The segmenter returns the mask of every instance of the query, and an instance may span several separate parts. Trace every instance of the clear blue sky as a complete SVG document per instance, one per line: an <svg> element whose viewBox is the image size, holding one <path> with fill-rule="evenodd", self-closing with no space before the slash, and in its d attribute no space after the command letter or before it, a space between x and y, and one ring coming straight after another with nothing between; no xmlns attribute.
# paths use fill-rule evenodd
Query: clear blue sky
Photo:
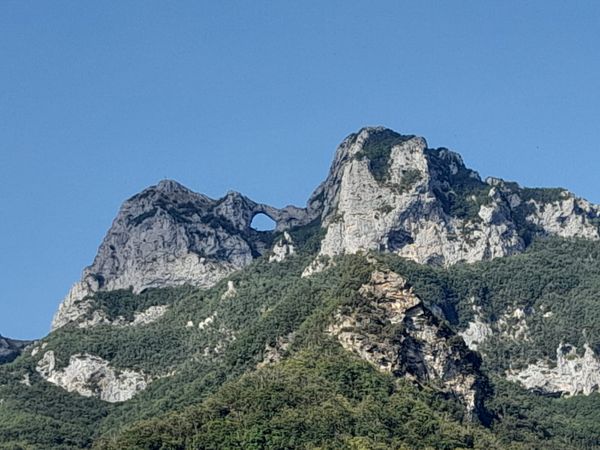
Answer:
<svg viewBox="0 0 600 450"><path fill-rule="evenodd" d="M431 146L447 146L461 153L468 164L484 176L495 175L533 186L563 186L593 201L600 202L597 180L600 167L600 2L592 1L325 1L123 1L107 2L2 0L0 12L0 334L20 339L44 336L57 305L93 257L122 200L165 177L176 179L193 189L217 198L231 188L270 205L304 204L311 191L326 175L335 147L348 134L365 125L385 125L400 132L424 135Z"/></svg>

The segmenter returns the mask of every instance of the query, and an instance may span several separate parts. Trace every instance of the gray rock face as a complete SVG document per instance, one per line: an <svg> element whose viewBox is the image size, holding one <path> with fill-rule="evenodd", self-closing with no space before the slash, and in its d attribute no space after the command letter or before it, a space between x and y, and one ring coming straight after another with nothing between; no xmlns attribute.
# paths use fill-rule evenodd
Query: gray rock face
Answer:
<svg viewBox="0 0 600 450"><path fill-rule="evenodd" d="M132 289L136 293L151 287L163 287L190 284L207 288L226 276L250 263L253 259L269 250L270 232L258 232L250 227L254 216L260 213L267 215L277 222L277 231L304 224L309 218L306 210L290 206L283 209L279 209L256 203L238 193L232 192L217 201L193 192L173 181L167 180L147 189L131 198L124 203L100 247L93 264L84 270L82 280L75 284L61 305L53 321L53 330L78 319L89 310L90 304L85 298L100 290Z"/></svg>
<svg viewBox="0 0 600 450"><path fill-rule="evenodd" d="M272 253L269 257L269 262L281 262L288 257L295 253L295 249L292 238L289 233L285 232L279 240L273 247Z"/></svg>
<svg viewBox="0 0 600 450"><path fill-rule="evenodd" d="M476 351L478 350L478 346L491 336L493 336L493 332L492 328L478 317L474 321L470 322L468 328L458 334L462 337L466 344L471 350Z"/></svg>
<svg viewBox="0 0 600 450"><path fill-rule="evenodd" d="M57 369L55 356L53 351L47 351L36 365L36 370L45 380L70 392L74 392L86 397L96 397L111 403L122 402L130 399L137 393L145 389L151 380L147 375L130 370L118 371L111 367L109 363L101 358L87 354L77 354L70 357L69 364L65 368Z"/></svg>
<svg viewBox="0 0 600 450"><path fill-rule="evenodd" d="M469 350L463 340L455 334L423 304L404 279L394 272L374 271L369 282L361 287L360 291L365 303L351 309L345 308L337 312L332 323L328 326L328 332L337 339L344 348L355 353L381 370L402 377L435 386L457 397L464 405L472 417L484 415L483 402L487 380L479 370L480 361L477 355Z"/></svg>
<svg viewBox="0 0 600 450"><path fill-rule="evenodd" d="M24 341L9 339L4 337L0 335L0 364L8 363L11 362L19 356L25 347L31 343L30 341Z"/></svg>
<svg viewBox="0 0 600 450"><path fill-rule="evenodd" d="M589 346L585 346L583 357L578 355L575 347L567 344L561 344L557 350L556 365L551 366L544 361L540 361L521 370L512 370L507 373L507 379L521 384L526 388L543 392L547 394L557 394L565 396L570 396L580 394L588 395L594 392L600 391L600 360Z"/></svg>
<svg viewBox="0 0 600 450"><path fill-rule="evenodd" d="M477 173L465 167L460 156L446 149L429 149L423 138L400 135L384 128L366 128L347 138L339 147L327 179L313 194L308 205L309 213L320 215L323 226L328 230L321 246L321 255L330 256L361 251L382 251L395 253L421 263L443 265L484 260L515 254L524 250L533 234L548 234L570 237L600 238L598 223L600 208L563 190L522 189L516 184L494 179L483 182Z"/></svg>

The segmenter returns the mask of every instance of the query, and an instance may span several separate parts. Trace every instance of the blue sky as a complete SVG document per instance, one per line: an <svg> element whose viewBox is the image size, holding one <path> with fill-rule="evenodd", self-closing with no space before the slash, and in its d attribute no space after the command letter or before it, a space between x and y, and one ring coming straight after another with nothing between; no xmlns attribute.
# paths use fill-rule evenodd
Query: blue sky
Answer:
<svg viewBox="0 0 600 450"><path fill-rule="evenodd" d="M595 202L600 202L598 183L600 128L600 2L591 1L307 1L129 1L107 2L3 0L0 7L0 334L20 339L44 336L59 302L89 263L123 200L165 177L176 179L195 190L217 198L232 189L274 206L303 203L326 174L336 145L347 135L365 125L384 125L404 133L424 135L432 147L445 146L460 152L469 166L479 170L482 176L495 175L533 186L563 186Z"/></svg>

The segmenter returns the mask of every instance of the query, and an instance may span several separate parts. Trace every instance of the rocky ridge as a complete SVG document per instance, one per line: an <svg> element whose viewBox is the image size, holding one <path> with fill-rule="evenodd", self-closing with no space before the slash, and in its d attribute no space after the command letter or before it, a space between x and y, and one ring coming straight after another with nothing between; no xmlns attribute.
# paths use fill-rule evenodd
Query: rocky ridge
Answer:
<svg viewBox="0 0 600 450"><path fill-rule="evenodd" d="M81 280L73 286L54 317L52 328L56 329L68 323L81 319L93 307L88 298L95 292L102 290L132 289L135 294L152 287L164 287L190 284L201 287L209 287L231 273L249 264L252 260L268 251L271 245L272 233L256 231L251 227L252 219L258 214L265 214L277 222L276 230L281 231L306 223L309 219L306 210L291 206L280 209L257 203L238 193L232 191L218 201L194 192L171 180L165 180L134 196L124 203L100 247L93 264L85 269Z"/></svg>
<svg viewBox="0 0 600 450"><path fill-rule="evenodd" d="M459 399L472 417L484 418L483 400L486 394L487 379L480 371L480 360L476 353L469 350L462 339L457 335L416 296L406 280L394 272L377 270L372 273L370 281L361 287L362 302L354 307L346 307L337 312L327 332L336 338L345 349L355 353L381 370L422 383L435 386Z"/></svg>
<svg viewBox="0 0 600 450"><path fill-rule="evenodd" d="M152 287L165 287L186 284L208 287L250 263L256 257L269 253L271 262L280 261L295 252L294 244L286 230L318 222L325 231L319 256L305 271L305 276L327 268L327 258L338 255L372 251L391 252L420 263L446 266L462 262L473 262L511 255L523 251L537 234L599 239L600 208L561 189L529 189L495 178L483 181L475 171L467 168L459 155L444 148L430 149L423 138L402 134L380 127L369 127L351 135L338 147L328 177L312 194L305 208L290 206L280 209L257 203L233 191L218 200L193 192L173 181L166 180L137 194L124 203L100 247L93 264L85 269L81 281L75 284L60 306L53 321L53 329L78 321L94 310L89 297L101 290L131 289L136 293ZM251 228L252 218L262 212L277 222L275 232L259 232Z"/></svg>

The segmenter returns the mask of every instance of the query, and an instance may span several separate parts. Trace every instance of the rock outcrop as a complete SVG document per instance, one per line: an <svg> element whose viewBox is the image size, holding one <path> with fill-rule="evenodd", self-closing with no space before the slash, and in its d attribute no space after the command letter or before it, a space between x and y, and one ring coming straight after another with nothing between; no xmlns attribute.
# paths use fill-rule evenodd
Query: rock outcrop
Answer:
<svg viewBox="0 0 600 450"><path fill-rule="evenodd" d="M519 383L529 389L548 394L553 394L565 396L570 396L580 394L588 395L600 391L600 360L589 346L585 345L583 356L578 355L576 347L566 344L561 344L557 350L556 365L541 361L531 365L522 370L511 370L506 373L507 379Z"/></svg>
<svg viewBox="0 0 600 450"><path fill-rule="evenodd" d="M277 241L272 250L272 254L268 257L270 262L281 262L289 256L293 255L295 252L295 248L293 244L293 240L288 232L284 232L281 238Z"/></svg>
<svg viewBox="0 0 600 450"><path fill-rule="evenodd" d="M467 168L459 155L446 149L429 149L424 138L401 135L385 128L364 128L359 133L350 135L339 147L327 179L313 194L308 205L308 212L319 215L327 232L321 247L321 255L330 256L361 251L378 251L391 252L422 263L448 266L460 262L472 262L515 254L524 250L533 234L549 234L567 237L599 238L600 208L561 189L524 189L513 183L491 178L484 182L477 173Z"/></svg>
<svg viewBox="0 0 600 450"><path fill-rule="evenodd" d="M8 363L11 362L19 356L25 347L31 343L31 341L25 341L9 339L4 337L0 335L0 364Z"/></svg>
<svg viewBox="0 0 600 450"><path fill-rule="evenodd" d="M470 322L468 327L463 331L458 334L463 338L463 339L468 347L473 351L477 351L479 346L487 339L493 335L493 331L490 325L481 320L481 318L477 317L474 321Z"/></svg>
<svg viewBox="0 0 600 450"><path fill-rule="evenodd" d="M228 299L233 298L237 295L237 290L233 281L229 280L227 284L227 290L222 294L221 299L224 300Z"/></svg>
<svg viewBox="0 0 600 450"><path fill-rule="evenodd" d="M74 392L86 397L96 397L111 403L122 402L130 399L136 394L146 388L150 382L150 377L132 370L123 370L119 371L111 367L108 361L93 355L85 354L76 354L71 356L68 365L60 370L56 366L55 353L51 350L45 353L36 366L36 370L45 380L70 392Z"/></svg>
<svg viewBox="0 0 600 450"><path fill-rule="evenodd" d="M387 372L433 386L456 397L466 408L472 417L484 417L483 400L486 394L487 379L480 371L480 361L478 355L468 349L464 341L426 307L403 278L394 272L374 271L369 282L361 287L360 292L363 301L355 307L344 307L336 313L327 331L338 340L344 348L355 353L381 370Z"/></svg>
<svg viewBox="0 0 600 450"><path fill-rule="evenodd" d="M253 259L269 250L269 232L256 231L251 226L253 217L258 214L266 214L276 222L276 230L280 231L306 223L309 219L307 210L290 206L283 209L278 209L254 202L238 193L231 192L218 201L194 192L173 181L166 180L132 197L124 203L100 247L93 264L84 270L82 280L75 284L61 305L53 321L53 330L84 316L89 310L91 305L87 298L100 290L132 289L135 294L152 287L164 287L189 284L201 287L209 287L231 273L249 264Z"/></svg>

